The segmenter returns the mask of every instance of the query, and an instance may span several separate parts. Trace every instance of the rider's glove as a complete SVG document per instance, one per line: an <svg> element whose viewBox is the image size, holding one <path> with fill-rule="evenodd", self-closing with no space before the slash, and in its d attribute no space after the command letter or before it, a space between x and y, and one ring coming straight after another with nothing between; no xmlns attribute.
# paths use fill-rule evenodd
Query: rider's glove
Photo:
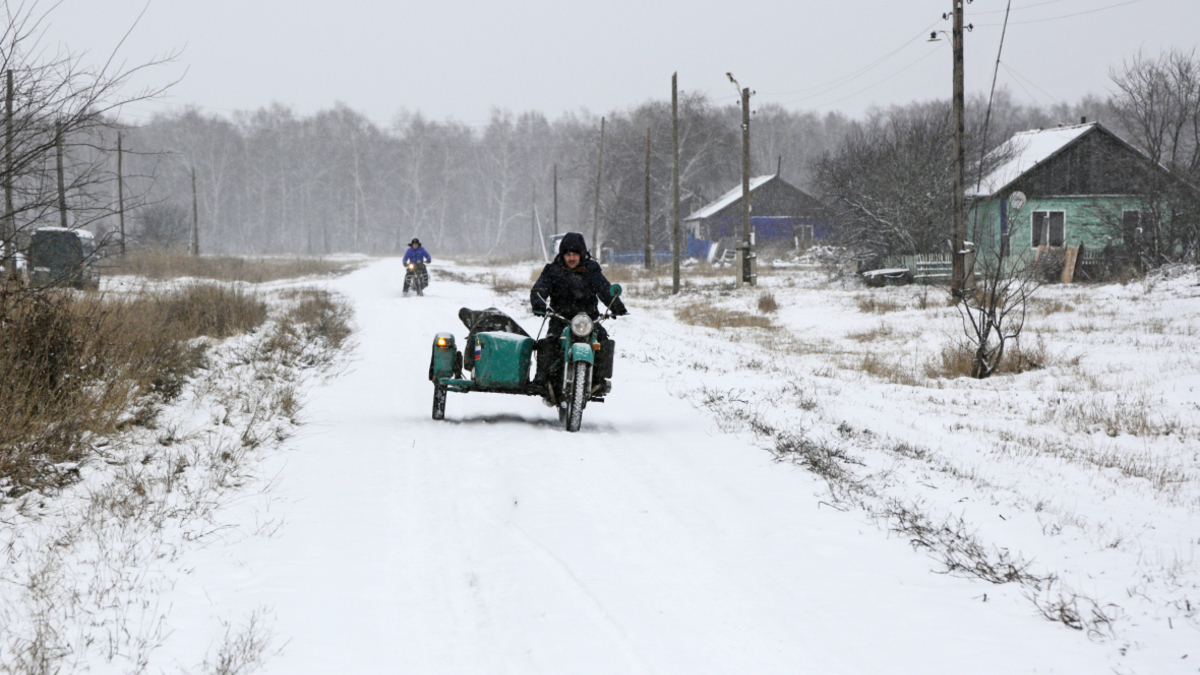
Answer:
<svg viewBox="0 0 1200 675"><path fill-rule="evenodd" d="M628 314L628 310L619 299L615 299L611 304L609 308L611 313L614 317L624 316Z"/></svg>

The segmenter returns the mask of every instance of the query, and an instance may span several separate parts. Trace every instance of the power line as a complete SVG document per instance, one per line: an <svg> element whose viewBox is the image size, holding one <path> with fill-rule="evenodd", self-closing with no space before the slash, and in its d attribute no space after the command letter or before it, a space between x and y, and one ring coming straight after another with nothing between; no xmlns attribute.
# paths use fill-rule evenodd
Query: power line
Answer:
<svg viewBox="0 0 1200 675"><path fill-rule="evenodd" d="M940 44L939 46L886 77L868 86L847 95L841 98L818 105L817 107L823 107L835 104L841 102L870 90L890 80L938 52L941 48ZM820 92L810 96L783 102L784 105L794 104L802 101L809 100L827 92Z"/></svg>
<svg viewBox="0 0 1200 675"><path fill-rule="evenodd" d="M1011 11L1020 11L1057 3L1065 1L1063 0L1046 0L1046 1L1014 8L1010 10L992 10L988 11L972 12L972 16L976 16L992 14L999 14Z"/></svg>
<svg viewBox="0 0 1200 675"><path fill-rule="evenodd" d="M1125 0L1127 1L1115 4L1089 10L1053 17L1048 17L1040 19L1033 19L1017 22L1010 22L1010 25L1023 25L1040 23L1053 21L1096 13L1120 7L1138 3L1144 0ZM980 24L980 26L998 26L1003 25L998 23L992 23L988 24Z"/></svg>
<svg viewBox="0 0 1200 675"><path fill-rule="evenodd" d="M851 81L871 70L899 52L909 45L927 35L929 30L938 24L940 20L932 23L915 36L898 47L856 71L819 85L795 90L779 92L765 92L761 95L776 96L782 96L821 89L823 94L841 83Z"/></svg>
<svg viewBox="0 0 1200 675"><path fill-rule="evenodd" d="M1039 87L1031 80L1018 73L1014 70L1006 63L1000 61L1000 66L1004 68L1009 73L1019 79L1023 80L1056 103L1061 103L1061 101L1055 97ZM1032 100L1038 98L1033 95L1018 81L1016 83L1029 95Z"/></svg>

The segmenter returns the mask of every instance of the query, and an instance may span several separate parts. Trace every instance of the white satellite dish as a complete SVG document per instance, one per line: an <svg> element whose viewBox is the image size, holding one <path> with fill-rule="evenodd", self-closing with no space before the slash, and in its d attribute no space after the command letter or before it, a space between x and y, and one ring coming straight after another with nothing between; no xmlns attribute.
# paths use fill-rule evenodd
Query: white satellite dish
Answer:
<svg viewBox="0 0 1200 675"><path fill-rule="evenodd" d="M1019 211L1026 204L1027 200L1025 194L1020 191L1015 191L1008 197L1008 203L1011 209L1015 211Z"/></svg>

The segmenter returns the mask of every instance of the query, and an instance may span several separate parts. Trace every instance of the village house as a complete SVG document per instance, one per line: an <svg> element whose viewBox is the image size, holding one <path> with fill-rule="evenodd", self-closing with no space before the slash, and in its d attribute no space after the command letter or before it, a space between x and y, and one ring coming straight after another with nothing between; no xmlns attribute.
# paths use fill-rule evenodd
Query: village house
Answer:
<svg viewBox="0 0 1200 675"><path fill-rule="evenodd" d="M814 240L828 239L833 233L833 221L824 205L818 200L774 174L750 178L749 191L751 211L751 227L755 235L757 245L777 243L793 246ZM743 187L739 185L684 218L683 225L688 237L688 256L712 260L721 249L733 249L734 241L741 238L743 226Z"/></svg>
<svg viewBox="0 0 1200 675"><path fill-rule="evenodd" d="M1163 185L1178 184L1168 171L1097 122L1020 132L989 154L985 165L991 168L978 184L970 184L965 192L970 204L967 221L969 235L979 251L1002 251L1016 262L1047 249L1073 249L1072 257L1081 250L1095 253L1135 243L1145 236L1153 218L1170 217L1162 212Z"/></svg>

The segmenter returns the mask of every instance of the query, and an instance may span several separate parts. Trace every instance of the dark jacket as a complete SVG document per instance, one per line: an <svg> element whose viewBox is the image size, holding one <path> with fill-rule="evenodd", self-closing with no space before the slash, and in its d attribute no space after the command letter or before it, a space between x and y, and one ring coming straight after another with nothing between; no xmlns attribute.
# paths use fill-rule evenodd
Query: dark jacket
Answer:
<svg viewBox="0 0 1200 675"><path fill-rule="evenodd" d="M552 262L546 265L531 291L530 302L535 313L546 309L544 298L548 299L552 310L568 319L581 312L588 314L593 320L600 316L597 300L609 307L616 316L628 313L620 299L612 297L610 290L611 283L604 277L601 266L588 255L582 235L577 233L568 233L561 241L558 254ZM566 251L580 252L581 262L573 269L567 268L563 258Z"/></svg>

